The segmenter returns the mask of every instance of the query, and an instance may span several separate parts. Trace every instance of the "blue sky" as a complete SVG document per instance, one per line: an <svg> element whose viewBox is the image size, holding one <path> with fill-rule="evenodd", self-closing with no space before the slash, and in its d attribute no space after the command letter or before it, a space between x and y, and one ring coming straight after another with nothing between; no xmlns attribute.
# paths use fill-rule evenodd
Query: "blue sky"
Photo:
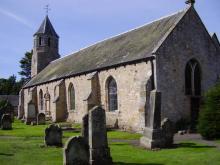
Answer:
<svg viewBox="0 0 220 165"><path fill-rule="evenodd" d="M33 40L33 35L37 30L45 16L45 12L44 8L46 4L50 4L51 11L49 13L50 19L56 31L60 37L60 53L62 57L101 40L105 39L141 25L183 9L186 7L184 0L105 0L0 0L0 38L1 42L0 47L0 77L6 78L14 74L19 77L17 73L20 70L19 65L19 60L23 57L25 52L32 50ZM216 32L220 39L220 0L196 0L195 7L207 28L210 33Z"/></svg>

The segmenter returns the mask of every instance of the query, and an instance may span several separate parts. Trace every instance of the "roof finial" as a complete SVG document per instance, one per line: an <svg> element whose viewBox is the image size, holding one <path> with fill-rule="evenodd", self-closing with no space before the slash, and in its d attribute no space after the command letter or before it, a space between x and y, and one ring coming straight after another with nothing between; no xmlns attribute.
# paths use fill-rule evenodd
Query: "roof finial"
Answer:
<svg viewBox="0 0 220 165"><path fill-rule="evenodd" d="M45 9L46 13L47 16L50 10L51 10L49 6L49 4L47 4L44 9Z"/></svg>
<svg viewBox="0 0 220 165"><path fill-rule="evenodd" d="M186 0L186 2L185 3L190 5L193 6L194 6L195 2L195 0Z"/></svg>

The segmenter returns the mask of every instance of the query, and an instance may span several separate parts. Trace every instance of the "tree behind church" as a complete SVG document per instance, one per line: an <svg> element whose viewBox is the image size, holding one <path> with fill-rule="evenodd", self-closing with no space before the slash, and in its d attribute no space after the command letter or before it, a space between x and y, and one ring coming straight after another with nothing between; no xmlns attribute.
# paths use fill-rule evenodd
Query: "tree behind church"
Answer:
<svg viewBox="0 0 220 165"><path fill-rule="evenodd" d="M26 82L30 80L31 78L31 62L33 51L29 52L26 52L24 57L18 62L20 62L21 72L20 70L19 75L21 75L21 82L25 83Z"/></svg>
<svg viewBox="0 0 220 165"><path fill-rule="evenodd" d="M23 84L19 81L16 81L16 76L12 75L14 76L11 76L7 79L1 78L0 81L0 95L18 95L20 89L22 85Z"/></svg>

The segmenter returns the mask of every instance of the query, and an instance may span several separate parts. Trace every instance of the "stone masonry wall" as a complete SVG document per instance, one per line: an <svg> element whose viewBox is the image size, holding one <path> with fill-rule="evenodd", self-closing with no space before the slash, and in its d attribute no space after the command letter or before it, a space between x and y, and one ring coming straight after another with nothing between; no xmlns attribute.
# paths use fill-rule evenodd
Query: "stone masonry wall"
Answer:
<svg viewBox="0 0 220 165"><path fill-rule="evenodd" d="M145 117L146 95L146 85L151 75L151 66L150 62L143 62L138 64L124 66L120 67L99 72L98 75L100 88L101 104L106 111L107 125L111 127L118 125L119 128L132 131L141 131L145 125ZM87 98L91 95L92 89L91 74L90 74L64 79L65 84L66 102L62 102L64 109L67 105L67 120L72 122L81 123L82 121L82 117L87 113L88 109L88 105ZM118 110L114 112L109 112L107 104L107 97L106 80L111 76L116 80L118 92ZM55 90L55 86L60 82L58 81L37 86L37 98L39 99L39 93L41 89L44 96L47 89L50 95L50 109L52 116L52 120L56 122L56 104L53 100L56 98L54 94ZM75 90L76 106L75 110L69 110L68 89L71 82ZM24 90L25 100L24 98L25 110L28 100L28 92L29 88ZM42 112L44 113L44 111L39 110L39 113ZM62 107L59 105L59 109Z"/></svg>
<svg viewBox="0 0 220 165"><path fill-rule="evenodd" d="M212 86L214 85L220 72L219 61L220 63L220 56L209 35L198 16L194 8L191 8L166 40L159 50L156 55L156 63L157 84L158 90L162 92L162 118L168 117L173 121L178 121L181 117L190 119L190 97L185 95L185 68L188 61L193 58L197 60L200 64L201 68L202 76L201 84L202 92L203 93Z"/></svg>

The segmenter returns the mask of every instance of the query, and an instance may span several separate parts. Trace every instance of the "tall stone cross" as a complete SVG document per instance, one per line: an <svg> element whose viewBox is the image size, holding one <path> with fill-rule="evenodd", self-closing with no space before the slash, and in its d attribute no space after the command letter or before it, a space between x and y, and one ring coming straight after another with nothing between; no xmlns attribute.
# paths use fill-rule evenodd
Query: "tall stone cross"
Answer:
<svg viewBox="0 0 220 165"><path fill-rule="evenodd" d="M49 6L49 4L47 4L44 9L45 9L46 13L47 16L50 10L51 10Z"/></svg>
<svg viewBox="0 0 220 165"><path fill-rule="evenodd" d="M194 6L195 2L195 0L185 0L187 1L184 3L189 4L192 6Z"/></svg>

